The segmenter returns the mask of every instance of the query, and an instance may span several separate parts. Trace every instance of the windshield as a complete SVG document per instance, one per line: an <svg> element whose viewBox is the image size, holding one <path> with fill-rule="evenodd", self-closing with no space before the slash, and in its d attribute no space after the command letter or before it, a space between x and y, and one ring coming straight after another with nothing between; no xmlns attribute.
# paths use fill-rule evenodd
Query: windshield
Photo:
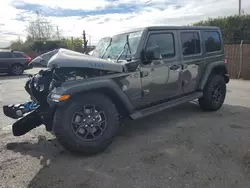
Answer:
<svg viewBox="0 0 250 188"><path fill-rule="evenodd" d="M104 52L108 46L110 42L111 38L112 37L107 37L100 39L100 40L97 45L95 49L93 50L91 55L96 57L100 58L103 56L101 55L105 53Z"/></svg>
<svg viewBox="0 0 250 188"><path fill-rule="evenodd" d="M119 56L119 59L125 59L132 58L136 52L142 33L142 31L137 31L135 32L127 33L125 34L121 34L113 36L111 41L110 43L110 39L107 43L107 40L105 43L99 42L97 46L99 50L92 54L97 57L102 57L106 59L108 58L116 60ZM127 37L128 35L128 39Z"/></svg>

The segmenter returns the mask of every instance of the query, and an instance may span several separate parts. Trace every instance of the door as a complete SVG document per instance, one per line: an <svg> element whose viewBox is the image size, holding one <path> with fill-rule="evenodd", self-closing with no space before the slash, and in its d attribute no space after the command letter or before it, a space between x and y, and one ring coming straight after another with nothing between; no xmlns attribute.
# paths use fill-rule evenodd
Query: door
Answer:
<svg viewBox="0 0 250 188"><path fill-rule="evenodd" d="M205 67L205 60L203 56L203 52L201 42L201 34L199 30L189 30L187 31L179 31L180 39L180 46L182 50L182 55L181 53L182 58L183 68L183 83L182 92L185 93L189 93L194 91L197 87L202 73L203 67L204 65Z"/></svg>
<svg viewBox="0 0 250 188"><path fill-rule="evenodd" d="M147 64L142 63L140 68L141 74L142 89L144 94L143 103L145 104L154 102L172 97L178 94L178 93L181 88L181 74L182 70L181 61L177 52L176 48L176 44L178 44L177 36L177 32L174 30L168 31L164 31L149 31L144 47L145 50L150 47L158 46L160 49L161 58L156 60L151 61L151 63Z"/></svg>
<svg viewBox="0 0 250 188"><path fill-rule="evenodd" d="M0 52L0 72L7 72L9 68L9 62L11 61L12 53L10 52Z"/></svg>

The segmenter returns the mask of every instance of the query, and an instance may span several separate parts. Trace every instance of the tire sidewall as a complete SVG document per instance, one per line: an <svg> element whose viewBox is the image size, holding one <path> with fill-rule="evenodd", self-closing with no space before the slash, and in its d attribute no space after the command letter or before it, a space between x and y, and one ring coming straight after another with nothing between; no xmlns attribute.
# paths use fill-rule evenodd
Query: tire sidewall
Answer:
<svg viewBox="0 0 250 188"><path fill-rule="evenodd" d="M211 108L215 110L219 109L223 104L226 96L226 85L224 79L221 75L212 75L212 76L211 80L212 79L208 84L208 85L205 90L204 95L205 100L209 101ZM212 93L214 88L216 84L220 84L221 88L221 92L222 96L220 102L217 104L214 103L212 99Z"/></svg>
<svg viewBox="0 0 250 188"><path fill-rule="evenodd" d="M62 140L61 135L63 135L63 137L67 137L67 141L71 144L75 144L81 147L100 147L98 146L103 145L105 146L110 143L112 139L115 135L118 129L118 123L116 114L114 114L114 110L116 111L113 106L114 106L110 100L102 95L98 94L90 94L90 93L86 95L81 97L77 97L71 101L64 107L60 109L59 108L61 115L62 118L60 123L58 125L58 121L54 126L54 131L57 137L58 136ZM73 117L75 113L78 109L83 107L85 105L89 105L87 104L94 105L95 105L103 111L104 111L107 121L106 129L103 134L98 138L94 140L83 140L76 136L71 127Z"/></svg>

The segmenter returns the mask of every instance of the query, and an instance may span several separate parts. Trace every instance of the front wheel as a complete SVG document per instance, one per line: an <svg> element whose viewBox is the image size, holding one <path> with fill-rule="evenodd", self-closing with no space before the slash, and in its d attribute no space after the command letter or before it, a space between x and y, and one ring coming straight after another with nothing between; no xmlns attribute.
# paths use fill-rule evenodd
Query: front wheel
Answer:
<svg viewBox="0 0 250 188"><path fill-rule="evenodd" d="M118 113L115 106L112 102L107 96L97 93L89 93L83 95L79 97L72 98L68 105L63 108L57 110L54 117L53 130L58 140L63 147L72 152L84 155L92 155L104 151L111 143L118 130L119 126L119 119Z"/></svg>
<svg viewBox="0 0 250 188"><path fill-rule="evenodd" d="M204 89L203 93L203 97L199 99L199 104L201 108L202 109L208 111L215 111L219 109L220 109L224 102L226 95L226 84L224 79L223 76L219 75L211 75Z"/></svg>

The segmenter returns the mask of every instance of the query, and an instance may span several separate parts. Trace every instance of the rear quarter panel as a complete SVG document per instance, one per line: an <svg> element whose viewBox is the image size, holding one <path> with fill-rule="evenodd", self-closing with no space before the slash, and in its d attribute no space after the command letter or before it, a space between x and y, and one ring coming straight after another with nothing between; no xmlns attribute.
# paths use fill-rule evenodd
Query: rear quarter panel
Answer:
<svg viewBox="0 0 250 188"><path fill-rule="evenodd" d="M20 64L24 66L24 68L27 68L28 66L28 59L25 57L16 57L14 53L13 52L12 57L13 58L9 59L9 68L14 64Z"/></svg>
<svg viewBox="0 0 250 188"><path fill-rule="evenodd" d="M215 63L216 64L220 64L224 63L225 56L224 51L224 46L222 37L221 32L219 29L217 30L213 30L211 31L215 31L219 33L221 44L221 49L220 51L212 52L206 52L205 42L203 38L205 30L203 30L201 31L202 41L203 57L205 61L201 68L201 73L202 75L200 81L201 83L203 78L204 80L205 71L206 73L208 68L209 70L209 64ZM200 86L200 83L199 84Z"/></svg>

